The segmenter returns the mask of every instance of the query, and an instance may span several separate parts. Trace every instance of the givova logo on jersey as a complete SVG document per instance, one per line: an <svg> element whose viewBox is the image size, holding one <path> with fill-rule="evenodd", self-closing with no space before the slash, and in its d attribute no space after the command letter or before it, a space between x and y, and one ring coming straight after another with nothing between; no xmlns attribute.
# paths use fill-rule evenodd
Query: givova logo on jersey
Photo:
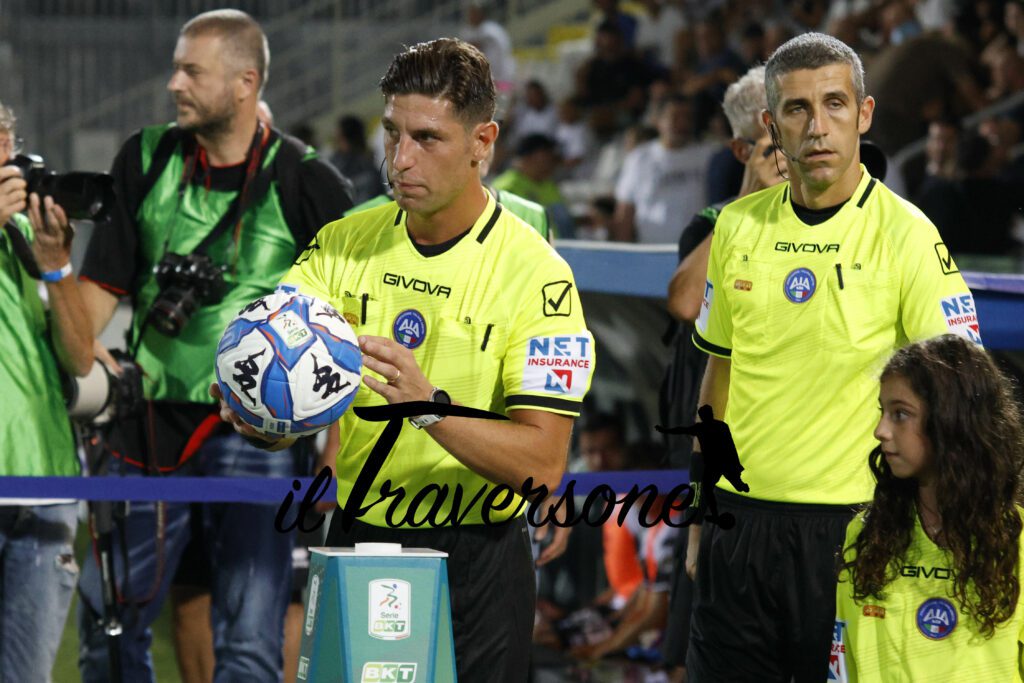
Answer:
<svg viewBox="0 0 1024 683"><path fill-rule="evenodd" d="M533 337L527 341L526 357L523 375L523 391L542 392L568 398L572 397L581 398L585 393L593 366L593 340L589 333L571 335Z"/></svg>
<svg viewBox="0 0 1024 683"><path fill-rule="evenodd" d="M827 681L837 681L843 683L848 682L845 658L846 650L844 637L846 628L846 621L836 619L834 623L833 637L829 661L828 677Z"/></svg>
<svg viewBox="0 0 1024 683"><path fill-rule="evenodd" d="M956 334L981 345L980 327L973 297L969 292L941 299L940 305L950 333Z"/></svg>

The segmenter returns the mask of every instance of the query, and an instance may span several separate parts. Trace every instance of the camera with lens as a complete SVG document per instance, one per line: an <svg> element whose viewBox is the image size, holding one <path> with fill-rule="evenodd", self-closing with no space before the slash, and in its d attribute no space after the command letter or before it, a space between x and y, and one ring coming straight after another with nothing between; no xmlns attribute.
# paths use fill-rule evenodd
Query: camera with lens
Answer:
<svg viewBox="0 0 1024 683"><path fill-rule="evenodd" d="M113 178L109 174L77 171L60 174L46 168L44 160L40 156L21 154L10 160L7 165L18 167L27 184L27 194L36 193L42 197L49 196L62 207L69 218L74 219L99 221L108 218L114 202Z"/></svg>
<svg viewBox="0 0 1024 683"><path fill-rule="evenodd" d="M141 368L124 352L115 349L111 354L121 368L120 374L115 374L97 359L89 373L84 377L63 376L63 388L65 403L71 418L98 426L113 422L141 415L144 399Z"/></svg>
<svg viewBox="0 0 1024 683"><path fill-rule="evenodd" d="M153 269L160 291L149 312L147 323L167 336L178 336L200 305L218 303L224 295L225 285L223 275L225 268L217 265L205 254L193 253L186 255L167 253Z"/></svg>

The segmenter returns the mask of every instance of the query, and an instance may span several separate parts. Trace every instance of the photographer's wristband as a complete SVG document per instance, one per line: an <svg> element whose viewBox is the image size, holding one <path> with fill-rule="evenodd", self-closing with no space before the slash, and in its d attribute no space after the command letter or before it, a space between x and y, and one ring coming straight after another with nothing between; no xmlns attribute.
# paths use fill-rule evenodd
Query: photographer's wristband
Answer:
<svg viewBox="0 0 1024 683"><path fill-rule="evenodd" d="M432 415L422 415L409 418L409 422L415 429L421 429L437 423L445 418L441 415L434 414ZM451 399L448 393L439 388L435 387L432 392L429 399L432 402L450 405Z"/></svg>
<svg viewBox="0 0 1024 683"><path fill-rule="evenodd" d="M69 262L58 270L42 272L40 276L40 280L47 282L58 282L72 274L72 264Z"/></svg>

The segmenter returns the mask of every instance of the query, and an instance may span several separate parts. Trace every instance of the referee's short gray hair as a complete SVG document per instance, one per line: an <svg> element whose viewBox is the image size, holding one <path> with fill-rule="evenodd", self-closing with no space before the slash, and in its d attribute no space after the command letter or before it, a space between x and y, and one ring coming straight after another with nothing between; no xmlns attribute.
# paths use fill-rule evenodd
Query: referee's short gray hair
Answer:
<svg viewBox="0 0 1024 683"><path fill-rule="evenodd" d="M825 34L812 32L803 34L789 40L776 49L767 63L765 79L767 94L768 107L774 114L780 100L778 79L783 75L799 69L815 69L834 64L848 64L851 68L854 91L858 106L865 99L864 71L862 62L854 50L840 40Z"/></svg>
<svg viewBox="0 0 1024 683"><path fill-rule="evenodd" d="M723 109L731 127L733 138L757 139L761 135L760 114L767 106L765 87L765 66L754 66L738 80L730 85L726 91L723 102Z"/></svg>

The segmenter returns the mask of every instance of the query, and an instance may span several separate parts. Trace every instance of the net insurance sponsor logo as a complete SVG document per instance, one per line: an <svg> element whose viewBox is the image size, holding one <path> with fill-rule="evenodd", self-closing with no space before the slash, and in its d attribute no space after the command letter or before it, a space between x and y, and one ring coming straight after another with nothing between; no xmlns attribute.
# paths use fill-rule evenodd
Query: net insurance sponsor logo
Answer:
<svg viewBox="0 0 1024 683"><path fill-rule="evenodd" d="M415 683L417 667L417 663L403 662L366 662L363 666L361 676L361 683Z"/></svg>
<svg viewBox="0 0 1024 683"><path fill-rule="evenodd" d="M980 329L973 297L970 293L965 293L941 299L941 308L950 332L966 338L976 343L981 343Z"/></svg>
<svg viewBox="0 0 1024 683"><path fill-rule="evenodd" d="M385 640L400 640L410 637L411 625L410 611L411 601L411 587L407 581L395 579L379 579L369 582L369 635L374 638Z"/></svg>
<svg viewBox="0 0 1024 683"><path fill-rule="evenodd" d="M585 392L593 363L593 343L589 334L543 337L534 337L528 340L523 385L525 391L537 391L560 396L581 398Z"/></svg>
<svg viewBox="0 0 1024 683"><path fill-rule="evenodd" d="M845 662L845 656L846 650L844 638L846 627L846 622L842 620L835 620L834 625L834 629L829 664L828 676L827 681L836 681L844 683L848 680Z"/></svg>

